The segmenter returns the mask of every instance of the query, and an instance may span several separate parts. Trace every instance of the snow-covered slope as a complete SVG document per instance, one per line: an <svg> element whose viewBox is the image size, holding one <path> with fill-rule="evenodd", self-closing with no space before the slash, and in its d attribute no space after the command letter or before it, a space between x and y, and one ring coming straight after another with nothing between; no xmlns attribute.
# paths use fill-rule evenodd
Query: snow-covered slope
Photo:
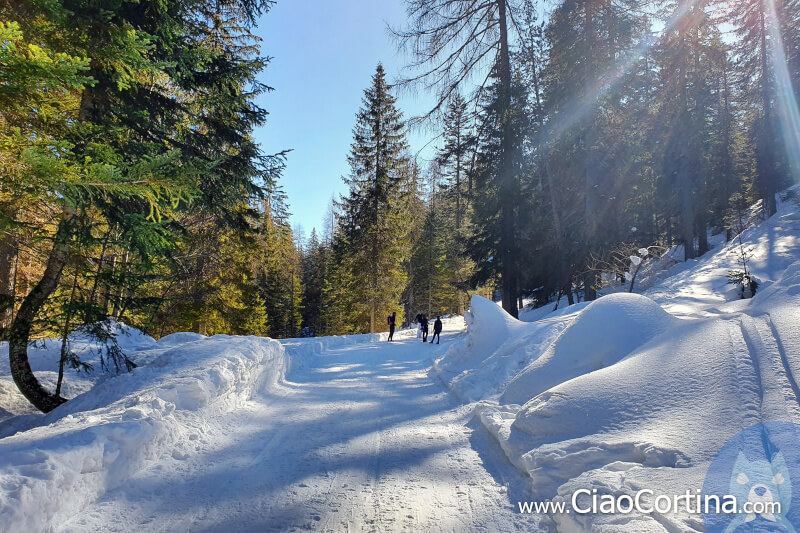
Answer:
<svg viewBox="0 0 800 533"><path fill-rule="evenodd" d="M531 477L536 498L568 501L577 489L597 489L599 494L626 495L645 488L660 494L683 494L687 488L700 488L711 461L726 441L743 429L768 419L800 423L800 330L800 221L797 204L782 201L777 215L741 235L751 254L750 268L761 281L761 288L752 300L737 300L726 278L727 270L737 268L732 244L716 249L701 259L669 269L671 275L642 294L612 294L583 307L531 323L516 322L492 303L474 297L467 337L435 363L435 369L457 394L468 400L482 400L475 409L480 420L500 444L510 461ZM559 531L704 531L701 517L682 509L662 515L554 514Z"/></svg>
<svg viewBox="0 0 800 533"><path fill-rule="evenodd" d="M105 345L82 333L74 333L70 338L70 349L77 354L82 361L89 364L95 369L91 372L81 372L66 368L62 390L62 397L72 398L92 388L95 384L116 374L116 371L107 372L102 369L100 358L105 349ZM0 438L12 431L11 425L18 427L22 424L34 424L41 415L19 392L11 377L9 363L7 342L0 342ZM61 339L44 339L35 342L28 350L29 363L41 384L51 391L55 389L58 373L58 365L61 349ZM154 339L138 330L115 322L113 329L119 347L127 355L136 359L145 354L147 349L167 345L161 343L170 337L166 337L157 344ZM9 424L3 422L19 415L31 415L29 420L18 419Z"/></svg>
<svg viewBox="0 0 800 533"><path fill-rule="evenodd" d="M258 391L272 387L282 378L286 367L283 348L277 341L255 337L219 336L208 338L167 338L138 353L137 361L146 363L130 373L121 374L96 384L90 391L64 404L41 419L38 426L0 440L0 531L39 531L74 514L109 490L119 485L144 466L167 457L179 458L187 456L204 437L205 419L232 411Z"/></svg>

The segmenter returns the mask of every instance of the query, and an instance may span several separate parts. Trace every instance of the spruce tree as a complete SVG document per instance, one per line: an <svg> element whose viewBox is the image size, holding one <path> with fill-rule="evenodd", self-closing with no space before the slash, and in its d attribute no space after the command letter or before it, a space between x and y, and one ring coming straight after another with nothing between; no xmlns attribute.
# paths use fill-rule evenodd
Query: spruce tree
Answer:
<svg viewBox="0 0 800 533"><path fill-rule="evenodd" d="M309 333L316 335L322 334L324 330L321 318L322 296L330 258L330 248L319 239L316 229L313 229L310 236L302 258L302 283L303 287L302 306L302 322L303 328L309 328Z"/></svg>
<svg viewBox="0 0 800 533"><path fill-rule="evenodd" d="M406 239L409 224L408 209L408 185L411 169L408 159L404 127L401 115L389 90L383 67L379 63L370 87L365 90L362 107L358 113L349 160L351 171L345 181L349 187L349 193L341 202L341 235L334 247L339 249L337 271L343 275L345 266L354 280L352 287L355 297L339 304L340 311L351 315L358 328L373 332L386 327L384 316L400 310L398 305L406 280L405 263L408 251Z"/></svg>
<svg viewBox="0 0 800 533"><path fill-rule="evenodd" d="M9 331L9 353L12 375L21 392L38 408L48 412L66 400L42 388L31 371L26 355L33 324L60 282L65 267L84 242L82 236L92 217L100 217L123 236L119 241L142 258L141 266L169 253L177 237L170 224L182 211L201 210L212 214L219 223L246 229L252 210L246 206L271 186L280 169L280 158L266 157L252 138L252 129L264 121L267 112L254 104L254 98L267 88L254 80L267 61L257 55L250 30L257 16L270 7L268 1L197 2L193 0L145 1L133 3L34 2L25 0L0 6L0 17L17 22L26 38L45 54L54 54L54 66L74 72L68 77L50 76L44 83L64 82L52 94L61 94L67 107L59 109L58 129L50 121L25 120L31 126L22 141L31 145L46 139L41 150L24 150L10 156L21 165L20 177L27 187L15 191L26 199L39 198L60 210L45 267L32 289L24 296ZM31 93L30 103L22 93L23 105L33 114L51 111L35 102L42 97ZM76 71L73 58L88 58L88 64Z"/></svg>
<svg viewBox="0 0 800 533"><path fill-rule="evenodd" d="M495 171L501 190L497 222L500 229L496 236L499 240L495 246L501 274L503 308L515 317L519 314L517 302L520 264L516 252L515 238L517 209L513 192L516 187L515 166L520 155L518 142L511 122L513 73L511 59L515 28L514 13L520 2L509 0L407 0L410 28L396 33L402 47L412 54L411 68L419 72L402 82L409 85L421 84L427 88L435 87L437 91L436 103L428 113L428 117L440 114L454 94L468 89L467 83L476 75L483 81L475 90L472 102L476 103L485 92L491 80L501 123L500 147L494 152L500 164Z"/></svg>
<svg viewBox="0 0 800 533"><path fill-rule="evenodd" d="M736 30L737 37L734 48L734 53L738 60L737 76L747 102L753 111L750 116L751 138L755 147L756 169L756 184L759 195L763 200L766 213L769 217L776 212L775 196L781 182L781 163L784 158L783 153L777 149L776 139L779 139L774 102L776 96L774 67L772 62L786 60L775 53L775 47L781 44L774 42L774 36L779 34L778 21L772 14L776 9L770 9L770 3L774 6L774 2L765 0L741 0L728 5L730 19Z"/></svg>
<svg viewBox="0 0 800 533"><path fill-rule="evenodd" d="M471 131L471 121L467 109L467 103L461 95L456 93L448 104L446 112L443 118L443 139L444 145L437 155L437 160L441 167L442 172L449 178L446 188L454 203L455 228L460 234L468 209L468 199L472 188L470 167L474 150L474 137Z"/></svg>
<svg viewBox="0 0 800 533"><path fill-rule="evenodd" d="M513 97L508 105L502 97L502 84L498 82L490 87L486 94L482 115L482 135L478 140L478 155L473 172L473 181L475 188L472 205L472 221L473 231L468 242L468 253L476 265L472 286L487 284L499 278L504 295L511 289L511 311L504 307L513 316L517 316L518 304L517 298L520 281L521 256L523 244L520 239L521 232L524 228L519 224L519 213L526 208L528 197L523 194L523 183L525 172L522 154L522 144L527 126L527 117L524 111L526 104L524 92L518 83L513 86ZM509 162L501 155L508 150L517 155ZM513 141L509 147L505 139Z"/></svg>

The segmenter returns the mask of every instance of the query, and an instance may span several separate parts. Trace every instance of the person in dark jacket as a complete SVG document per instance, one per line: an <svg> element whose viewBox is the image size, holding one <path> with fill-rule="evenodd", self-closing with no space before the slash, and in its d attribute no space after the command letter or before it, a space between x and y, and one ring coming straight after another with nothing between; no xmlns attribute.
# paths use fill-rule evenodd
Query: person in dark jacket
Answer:
<svg viewBox="0 0 800 533"><path fill-rule="evenodd" d="M395 311L392 315L387 317L387 321L389 326L389 332L388 341L392 342L396 324L396 313Z"/></svg>
<svg viewBox="0 0 800 533"><path fill-rule="evenodd" d="M443 326L439 316L437 316L435 321L434 324L434 331L430 341L432 344L434 339L437 339L437 344L439 344L440 336L440 334L442 330L442 326Z"/></svg>
<svg viewBox="0 0 800 533"><path fill-rule="evenodd" d="M421 315L420 323L422 331L422 341L424 344L427 340L429 329L428 320L425 314Z"/></svg>

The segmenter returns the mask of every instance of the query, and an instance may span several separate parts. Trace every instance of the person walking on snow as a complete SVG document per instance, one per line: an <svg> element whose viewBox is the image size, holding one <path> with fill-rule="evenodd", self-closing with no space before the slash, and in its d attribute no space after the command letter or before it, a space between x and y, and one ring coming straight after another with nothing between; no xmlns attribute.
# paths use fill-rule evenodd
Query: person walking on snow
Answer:
<svg viewBox="0 0 800 533"><path fill-rule="evenodd" d="M433 343L434 338L438 339L437 340L437 344L439 344L440 336L440 334L442 330L442 323L440 319L440 316L437 316L435 321L434 324L434 331L430 343Z"/></svg>
<svg viewBox="0 0 800 533"><path fill-rule="evenodd" d="M392 315L387 317L387 321L389 326L389 332L388 341L392 342L396 324L396 312L392 312L394 313Z"/></svg>
<svg viewBox="0 0 800 533"><path fill-rule="evenodd" d="M417 337L419 339L422 335L422 319L423 315L420 313L418 313L415 318L415 322L418 324Z"/></svg>
<svg viewBox="0 0 800 533"><path fill-rule="evenodd" d="M420 324L422 332L422 341L424 344L427 340L429 329L427 316L423 314L420 320Z"/></svg>

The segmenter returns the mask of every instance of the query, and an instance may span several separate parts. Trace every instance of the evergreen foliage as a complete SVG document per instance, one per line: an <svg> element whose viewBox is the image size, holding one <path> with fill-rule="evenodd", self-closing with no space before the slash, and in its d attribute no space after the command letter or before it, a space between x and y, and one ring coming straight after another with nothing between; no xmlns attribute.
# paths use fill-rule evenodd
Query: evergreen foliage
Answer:
<svg viewBox="0 0 800 533"><path fill-rule="evenodd" d="M374 332L388 328L385 317L396 311L400 317L403 310L398 305L406 280L405 263L409 249L406 238L410 222L408 206L411 193L409 189L411 167L408 159L403 120L388 87L383 68L379 63L370 87L365 90L362 106L358 113L349 160L351 174L345 181L349 187L349 193L340 203L341 213L340 226L334 246L334 270L336 274L351 279L327 290L327 312L330 324L340 321L353 325L354 331ZM337 319L330 318L331 313L338 315ZM338 294L344 289L348 294Z"/></svg>

